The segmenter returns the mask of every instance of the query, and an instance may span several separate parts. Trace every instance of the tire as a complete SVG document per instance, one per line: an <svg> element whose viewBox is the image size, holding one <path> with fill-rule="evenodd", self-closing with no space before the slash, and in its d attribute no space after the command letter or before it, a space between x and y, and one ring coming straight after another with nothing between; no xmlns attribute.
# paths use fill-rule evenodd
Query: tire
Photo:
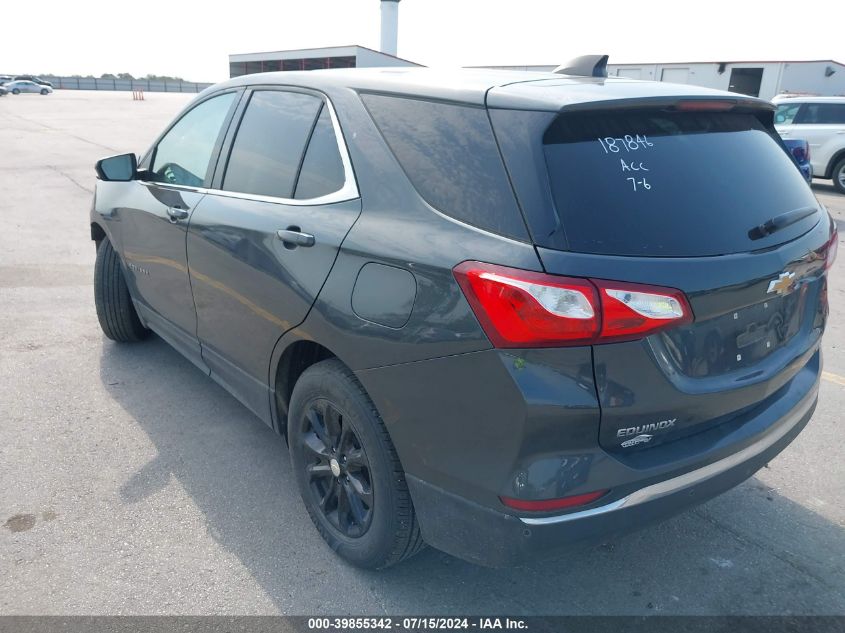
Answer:
<svg viewBox="0 0 845 633"><path fill-rule="evenodd" d="M11 91L13 95L18 95L20 94L20 90L16 88Z"/></svg>
<svg viewBox="0 0 845 633"><path fill-rule="evenodd" d="M832 171L832 178L834 186L839 192L845 194L845 158L843 158L835 165Z"/></svg>
<svg viewBox="0 0 845 633"><path fill-rule="evenodd" d="M329 359L309 367L295 384L289 409L288 424L288 441L295 478L310 518L325 541L342 558L355 566L371 569L384 569L412 556L424 547L403 470L386 428L371 400L352 372L337 359Z"/></svg>
<svg viewBox="0 0 845 633"><path fill-rule="evenodd" d="M45 95L49 94L49 91L45 89L42 89L40 92L41 95Z"/></svg>
<svg viewBox="0 0 845 633"><path fill-rule="evenodd" d="M107 239L103 239L98 248L94 274L95 307L100 325L107 338L119 342L137 342L147 337L150 333L141 323L131 299L124 277L120 259Z"/></svg>

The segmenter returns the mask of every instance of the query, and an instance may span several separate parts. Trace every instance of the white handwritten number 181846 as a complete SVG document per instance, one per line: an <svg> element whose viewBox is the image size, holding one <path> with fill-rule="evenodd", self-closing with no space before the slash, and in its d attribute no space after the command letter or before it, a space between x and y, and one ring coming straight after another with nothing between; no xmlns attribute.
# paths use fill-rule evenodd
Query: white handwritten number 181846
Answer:
<svg viewBox="0 0 845 633"><path fill-rule="evenodd" d="M606 153L618 153L623 149L628 152L632 152L641 149L645 149L653 147L653 143L649 142L646 136L637 134L636 136L630 135L625 135L622 137L599 137L598 139Z"/></svg>

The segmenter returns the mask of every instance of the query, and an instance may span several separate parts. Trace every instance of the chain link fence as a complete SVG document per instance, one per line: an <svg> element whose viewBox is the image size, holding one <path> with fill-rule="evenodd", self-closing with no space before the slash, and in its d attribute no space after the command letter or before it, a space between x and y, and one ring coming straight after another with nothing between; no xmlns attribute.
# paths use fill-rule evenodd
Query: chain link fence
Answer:
<svg viewBox="0 0 845 633"><path fill-rule="evenodd" d="M146 79L119 79L84 77L73 77L44 75L40 77L51 82L54 89L91 90L122 91L175 92L185 92L192 93L199 92L212 85L211 83Z"/></svg>

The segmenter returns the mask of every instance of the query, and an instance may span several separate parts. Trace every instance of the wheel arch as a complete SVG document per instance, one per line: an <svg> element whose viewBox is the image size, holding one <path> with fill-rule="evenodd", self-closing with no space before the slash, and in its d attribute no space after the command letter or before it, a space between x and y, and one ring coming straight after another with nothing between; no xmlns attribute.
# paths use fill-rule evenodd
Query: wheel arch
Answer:
<svg viewBox="0 0 845 633"><path fill-rule="evenodd" d="M270 369L271 414L275 428L279 434L286 436L286 426L289 402L295 385L300 376L310 367L317 363L330 358L335 358L349 367L334 351L309 337L288 333L277 344L272 357Z"/></svg>
<svg viewBox="0 0 845 633"><path fill-rule="evenodd" d="M824 179L829 179L833 178L833 168L837 165L839 161L845 158L845 147L834 154L828 163L828 164L823 175Z"/></svg>
<svg viewBox="0 0 845 633"><path fill-rule="evenodd" d="M96 222L91 222L90 227L90 235L95 244L98 249L100 244L104 239L108 239L108 236L103 226Z"/></svg>

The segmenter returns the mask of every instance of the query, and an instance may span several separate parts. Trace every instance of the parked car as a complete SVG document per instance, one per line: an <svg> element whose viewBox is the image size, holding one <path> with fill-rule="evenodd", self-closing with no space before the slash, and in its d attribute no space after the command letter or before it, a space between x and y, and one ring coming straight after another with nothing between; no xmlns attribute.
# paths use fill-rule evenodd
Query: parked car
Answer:
<svg viewBox="0 0 845 633"><path fill-rule="evenodd" d="M288 440L293 477L315 527L337 555L361 567L384 568L416 553L425 543L476 563L499 566L639 527L679 512L738 485L782 451L807 424L816 406L821 368L820 340L827 320L827 274L836 253L837 231L777 139L770 102L698 87L546 73L349 69L246 75L210 87L186 107L139 161L133 153L101 159L89 226L97 247L94 299L101 328L112 341L135 343L155 331Z"/></svg>
<svg viewBox="0 0 845 633"><path fill-rule="evenodd" d="M53 84L49 81L40 78L40 77L29 75L19 75L14 77L14 80L19 81L17 80L26 81L31 81L38 84L52 88Z"/></svg>
<svg viewBox="0 0 845 633"><path fill-rule="evenodd" d="M4 96L8 94L8 92L4 86L0 85L0 96Z"/></svg>
<svg viewBox="0 0 845 633"><path fill-rule="evenodd" d="M774 101L777 106L775 121L776 129L783 138L798 138L809 141L814 178L831 179L837 190L845 194L845 97L778 96Z"/></svg>
<svg viewBox="0 0 845 633"><path fill-rule="evenodd" d="M52 93L53 89L49 87L26 80L16 80L3 85L8 91L15 95L23 93L34 93L44 95Z"/></svg>
<svg viewBox="0 0 845 633"><path fill-rule="evenodd" d="M0 85L2 85L9 82L14 80L13 77L5 75L0 75Z"/></svg>
<svg viewBox="0 0 845 633"><path fill-rule="evenodd" d="M782 139L784 143L789 150L803 176L808 183L812 182L813 174L812 165L810 159L810 149L808 141L801 139Z"/></svg>

